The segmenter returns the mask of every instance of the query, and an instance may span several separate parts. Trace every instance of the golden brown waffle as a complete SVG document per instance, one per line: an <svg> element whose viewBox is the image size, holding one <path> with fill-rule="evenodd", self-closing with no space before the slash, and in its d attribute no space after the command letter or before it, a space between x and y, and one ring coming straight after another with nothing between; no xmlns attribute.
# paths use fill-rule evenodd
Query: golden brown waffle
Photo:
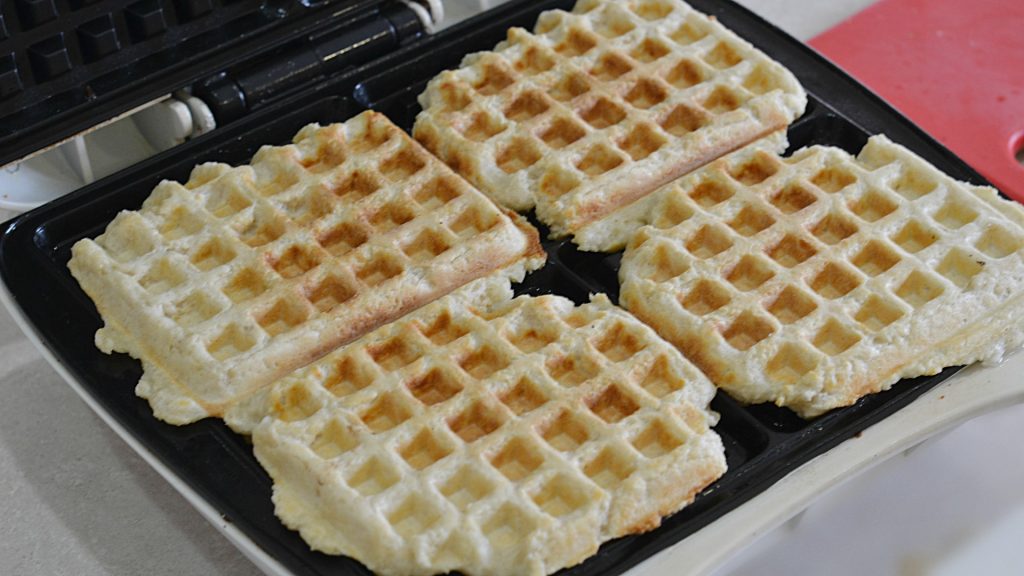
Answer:
<svg viewBox="0 0 1024 576"><path fill-rule="evenodd" d="M1024 342L1024 250L1024 212L1018 204L999 199L995 190L954 181L911 152L876 135L855 159L838 148L811 147L782 160L764 152L742 153L717 162L676 183L651 211L658 216L651 227L642 228L626 250L620 271L622 304L676 345L717 384L745 403L776 402L809 418L887 388L900 379L937 373L943 368L983 360L993 361Z"/></svg>
<svg viewBox="0 0 1024 576"><path fill-rule="evenodd" d="M475 283L361 339L273 386L269 394L270 416L259 423L252 436L256 455L273 479L276 514L317 550L354 557L379 574L434 574L457 570L469 574L546 574L582 561L608 539L659 526L661 517L680 508L726 470L722 440L709 428L718 417L706 407L716 391L706 378L654 332L600 296L580 308L557 296L512 298L507 281L487 279Z"/></svg>
<svg viewBox="0 0 1024 576"><path fill-rule="evenodd" d="M249 166L201 165L184 186L167 180L158 186L139 211L121 212L96 241L85 239L74 245L70 269L103 317L106 326L96 334L97 345L105 352L124 351L141 360L145 371L136 392L149 400L157 417L178 425L218 414L245 396L347 342L474 279L500 269L516 278L545 260L534 229L499 209L378 113L367 112L342 124L302 129L291 146L261 148Z"/></svg>
<svg viewBox="0 0 1024 576"><path fill-rule="evenodd" d="M522 211L533 207L555 236L567 235L643 197L661 185L783 127L803 112L807 97L791 73L727 29L679 0L580 0L572 13L554 11L541 14L533 34L515 27L494 51L467 56L459 70L444 72L432 81L420 99L424 110L417 119L414 134L427 147L500 204Z"/></svg>

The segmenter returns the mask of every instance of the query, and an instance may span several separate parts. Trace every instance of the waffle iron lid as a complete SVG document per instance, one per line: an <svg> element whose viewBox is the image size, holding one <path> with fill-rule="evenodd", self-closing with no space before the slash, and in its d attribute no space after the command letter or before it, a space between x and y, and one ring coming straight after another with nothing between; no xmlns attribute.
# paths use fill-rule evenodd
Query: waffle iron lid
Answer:
<svg viewBox="0 0 1024 576"><path fill-rule="evenodd" d="M395 0L0 0L0 166L14 162L225 70L287 50L326 32L366 19L380 18L383 12L400 4Z"/></svg>

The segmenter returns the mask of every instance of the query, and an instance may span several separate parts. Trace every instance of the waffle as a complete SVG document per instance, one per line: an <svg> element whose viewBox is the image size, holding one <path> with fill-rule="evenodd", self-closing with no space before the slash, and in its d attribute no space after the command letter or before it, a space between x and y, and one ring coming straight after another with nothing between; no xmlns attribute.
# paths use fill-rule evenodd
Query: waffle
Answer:
<svg viewBox="0 0 1024 576"><path fill-rule="evenodd" d="M716 391L706 378L654 332L600 296L580 308L558 296L512 298L507 283L486 278L362 338L275 385L268 394L272 409L252 434L255 455L273 478L276 514L318 551L351 556L379 574L432 574L458 570L467 574L546 574L582 561L608 539L657 527L662 516L681 508L725 470L724 447L711 426L718 418L706 407Z"/></svg>
<svg viewBox="0 0 1024 576"><path fill-rule="evenodd" d="M106 325L96 333L96 345L105 352L122 351L142 360L144 372L135 391L149 401L157 418L179 425L217 414L253 392L345 343L472 280L498 269L515 278L544 262L536 232L515 215L509 217L382 116L369 111L342 124L305 127L290 146L261 148L248 167L208 164L197 167L186 185L162 181L138 211L122 211L96 240L83 239L73 247L69 269L97 307Z"/></svg>
<svg viewBox="0 0 1024 576"><path fill-rule="evenodd" d="M811 147L782 160L762 151L721 160L679 182L654 210L661 215L653 225L643 228L627 247L620 271L622 304L676 345L718 385L743 402L775 402L810 418L887 388L900 379L935 374L945 367L998 359L1024 342L1021 317L1024 312L1024 211L1014 203L999 199L995 190L954 181L911 152L876 135L855 158L836 148Z"/></svg>
<svg viewBox="0 0 1024 576"><path fill-rule="evenodd" d="M657 221L662 215L656 211L662 200L663 196L673 194L676 186L669 184L634 202L609 214L601 219L583 226L575 234L573 241L584 250L600 252L615 252L623 249L639 228ZM787 130L781 130L754 142L734 153L748 155L760 151L778 155L782 154L788 147Z"/></svg>
<svg viewBox="0 0 1024 576"><path fill-rule="evenodd" d="M697 12L679 0L580 0L572 13L553 11L541 14L533 34L515 27L494 51L469 55L458 70L444 72L431 81L419 100L423 108L413 131L417 139L498 203L520 212L533 208L555 237L568 235L710 161L790 124L805 108L807 97L791 73L711 18Z"/></svg>

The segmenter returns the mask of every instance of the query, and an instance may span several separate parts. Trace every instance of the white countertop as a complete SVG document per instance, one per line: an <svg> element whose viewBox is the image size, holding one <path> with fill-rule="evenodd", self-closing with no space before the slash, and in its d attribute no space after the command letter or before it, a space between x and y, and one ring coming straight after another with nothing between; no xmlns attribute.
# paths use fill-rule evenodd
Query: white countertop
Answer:
<svg viewBox="0 0 1024 576"><path fill-rule="evenodd" d="M0 575L252 574L257 570L115 434L107 428L46 363L0 307L0 500ZM830 492L794 521L771 533L719 571L721 575L897 574L901 575L1024 574L1024 489L1024 464L1019 439L1024 437L1024 407L1013 407L977 419L909 453L887 461ZM874 0L831 0L825 3L802 0L740 0L801 39L806 39L868 5Z"/></svg>

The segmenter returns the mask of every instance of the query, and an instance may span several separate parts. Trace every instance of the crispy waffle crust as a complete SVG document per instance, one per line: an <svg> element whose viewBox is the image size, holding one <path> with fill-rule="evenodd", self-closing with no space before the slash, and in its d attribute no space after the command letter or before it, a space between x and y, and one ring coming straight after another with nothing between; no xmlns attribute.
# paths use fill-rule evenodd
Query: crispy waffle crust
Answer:
<svg viewBox="0 0 1024 576"><path fill-rule="evenodd" d="M553 11L542 14L533 33L515 27L494 51L469 55L458 70L441 73L419 98L423 108L413 131L417 139L497 202L517 211L533 208L555 237L567 235L641 198L662 185L789 124L804 111L807 97L791 73L724 27L679 0L579 0L573 12Z"/></svg>
<svg viewBox="0 0 1024 576"><path fill-rule="evenodd" d="M1024 209L999 197L994 189L956 182L913 154L882 136L875 136L855 159L840 149L815 146L781 159L762 151L742 151L671 185L651 210L653 224L640 230L627 248L620 271L622 304L676 345L717 384L745 403L776 402L809 418L886 388L903 378L935 374L944 367L995 360L1024 343L1024 330L1019 323L1024 307Z"/></svg>
<svg viewBox="0 0 1024 576"><path fill-rule="evenodd" d="M513 298L506 279L489 278L470 285L358 340L273 386L265 396L270 415L257 425L252 436L255 454L274 480L275 512L317 550L354 557L379 574L433 574L457 570L473 574L546 574L583 561L605 540L659 526L661 517L682 507L726 469L720 437L708 428L718 417L707 409L715 387L670 345L601 295L581 308L558 296Z"/></svg>
<svg viewBox="0 0 1024 576"><path fill-rule="evenodd" d="M264 386L359 336L472 280L497 270L516 279L545 261L536 232L516 215L505 214L381 115L367 112L340 125L305 127L289 146L261 148L248 167L208 164L197 167L186 185L163 181L138 211L121 212L98 239L77 242L69 268L104 318L105 325L95 337L104 352L124 351L141 360L145 371L136 392L149 400L157 417L179 425L217 414Z"/></svg>

